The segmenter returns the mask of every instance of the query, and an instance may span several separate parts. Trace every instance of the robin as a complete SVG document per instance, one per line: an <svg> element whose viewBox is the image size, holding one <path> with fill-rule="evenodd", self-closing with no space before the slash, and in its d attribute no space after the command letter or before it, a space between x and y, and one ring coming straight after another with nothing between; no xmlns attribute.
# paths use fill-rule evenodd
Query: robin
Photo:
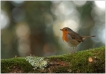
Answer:
<svg viewBox="0 0 106 74"><path fill-rule="evenodd" d="M73 52L75 48L76 50L77 45L81 43L81 41L82 43L84 39L92 37L96 37L94 36L81 36L69 28L67 27L62 28L64 29L60 29L62 32L62 37L63 41L67 42L69 46L73 47Z"/></svg>

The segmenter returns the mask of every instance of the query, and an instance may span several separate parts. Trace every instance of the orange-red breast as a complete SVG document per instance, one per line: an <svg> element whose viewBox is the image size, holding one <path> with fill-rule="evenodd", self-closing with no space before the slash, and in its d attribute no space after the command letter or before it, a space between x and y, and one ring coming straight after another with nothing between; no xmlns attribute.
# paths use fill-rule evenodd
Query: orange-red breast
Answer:
<svg viewBox="0 0 106 74"><path fill-rule="evenodd" d="M82 43L84 39L92 37L96 37L94 36L81 36L69 28L67 27L62 28L64 29L60 29L62 32L62 37L63 41L67 42L72 48L73 46L73 49L75 49L77 45L81 43L81 41Z"/></svg>

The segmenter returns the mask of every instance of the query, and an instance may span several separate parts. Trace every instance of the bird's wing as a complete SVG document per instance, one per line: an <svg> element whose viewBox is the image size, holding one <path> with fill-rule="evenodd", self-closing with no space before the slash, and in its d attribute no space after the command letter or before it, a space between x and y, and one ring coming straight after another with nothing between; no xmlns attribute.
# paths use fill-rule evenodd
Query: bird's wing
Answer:
<svg viewBox="0 0 106 74"><path fill-rule="evenodd" d="M78 34L74 32L70 32L67 34L69 34L71 38L77 40L79 42L83 42L82 37Z"/></svg>

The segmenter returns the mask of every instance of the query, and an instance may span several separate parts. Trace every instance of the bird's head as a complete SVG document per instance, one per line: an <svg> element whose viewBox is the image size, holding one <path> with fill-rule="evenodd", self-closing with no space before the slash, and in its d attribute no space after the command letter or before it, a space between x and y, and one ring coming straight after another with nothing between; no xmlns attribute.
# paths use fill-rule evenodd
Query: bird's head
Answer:
<svg viewBox="0 0 106 74"><path fill-rule="evenodd" d="M59 29L64 33L69 33L69 31L73 31L69 28L67 27L63 27L65 28Z"/></svg>

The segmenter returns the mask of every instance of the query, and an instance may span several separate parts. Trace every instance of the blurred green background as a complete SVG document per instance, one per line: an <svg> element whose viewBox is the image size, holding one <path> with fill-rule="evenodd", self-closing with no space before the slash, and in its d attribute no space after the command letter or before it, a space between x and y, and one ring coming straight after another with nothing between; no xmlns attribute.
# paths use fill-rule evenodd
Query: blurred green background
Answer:
<svg viewBox="0 0 106 74"><path fill-rule="evenodd" d="M69 27L73 30L81 35L86 35L86 36L90 35L94 35L97 37L87 39L82 43L78 46L76 51L79 51L97 47L104 46L105 44L105 1L28 1L20 0L22 1L15 0L13 1L1 1L1 58L11 58L15 56L15 55L20 56L27 56L31 54L37 56L46 56L57 55L62 54L71 53L72 49L72 48L67 45L62 39L62 32L59 30L64 27Z"/></svg>

